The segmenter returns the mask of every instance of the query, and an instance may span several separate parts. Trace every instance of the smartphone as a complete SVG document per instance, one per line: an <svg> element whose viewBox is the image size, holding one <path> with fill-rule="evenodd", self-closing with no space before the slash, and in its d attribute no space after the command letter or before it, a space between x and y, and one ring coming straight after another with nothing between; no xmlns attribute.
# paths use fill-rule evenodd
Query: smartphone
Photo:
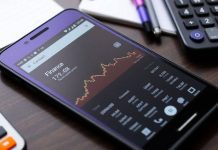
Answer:
<svg viewBox="0 0 218 150"><path fill-rule="evenodd" d="M2 72L8 73L48 96L96 126L132 149L167 149L176 147L207 117L216 109L218 97L218 92L216 88L204 81L187 72L148 49L107 27L91 17L73 9L69 9L62 12L45 23L13 44L1 53L0 58L0 64Z"/></svg>

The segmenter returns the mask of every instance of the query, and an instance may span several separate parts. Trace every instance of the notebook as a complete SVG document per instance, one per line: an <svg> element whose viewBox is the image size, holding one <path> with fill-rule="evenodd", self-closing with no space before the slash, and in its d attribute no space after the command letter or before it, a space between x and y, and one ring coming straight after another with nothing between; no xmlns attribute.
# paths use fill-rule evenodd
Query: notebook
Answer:
<svg viewBox="0 0 218 150"><path fill-rule="evenodd" d="M140 19L138 15L135 7L132 1L130 0L82 0L79 6L79 10L94 16L105 19L110 21L117 22L128 25L138 27L142 27ZM171 34L176 34L176 29L171 19L168 11L163 0L152 0L153 5L156 13L156 15L159 21L160 26L163 32Z"/></svg>
<svg viewBox="0 0 218 150"><path fill-rule="evenodd" d="M50 0L0 0L0 21L1 19L0 26L0 48L1 48L13 42L14 42L40 25L58 13L64 9L55 2L56 1Z"/></svg>

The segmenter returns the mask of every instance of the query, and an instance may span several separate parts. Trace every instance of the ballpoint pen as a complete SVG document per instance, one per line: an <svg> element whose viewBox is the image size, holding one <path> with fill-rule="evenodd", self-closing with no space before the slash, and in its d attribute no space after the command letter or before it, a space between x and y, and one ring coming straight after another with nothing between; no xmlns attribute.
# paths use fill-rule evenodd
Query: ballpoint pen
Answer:
<svg viewBox="0 0 218 150"><path fill-rule="evenodd" d="M142 22L142 24L144 28L146 33L152 33L152 31L151 22L150 22L147 10L144 4L144 0L133 0L133 1L135 4L137 8L138 13Z"/></svg>
<svg viewBox="0 0 218 150"><path fill-rule="evenodd" d="M144 0L144 2L146 6L148 12L149 18L151 22L153 30L154 35L156 36L160 36L161 32L160 26L156 15L154 9L153 5L151 1L152 0Z"/></svg>

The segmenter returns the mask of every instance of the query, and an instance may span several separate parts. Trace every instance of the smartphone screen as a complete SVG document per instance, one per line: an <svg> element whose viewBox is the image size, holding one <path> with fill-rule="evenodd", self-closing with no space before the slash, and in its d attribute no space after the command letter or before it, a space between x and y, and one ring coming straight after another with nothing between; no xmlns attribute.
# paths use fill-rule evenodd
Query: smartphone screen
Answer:
<svg viewBox="0 0 218 150"><path fill-rule="evenodd" d="M60 94L70 105L78 107L93 117L101 123L112 129L136 144L142 146L160 130L181 110L204 89L204 85L194 80L185 74L162 62L153 56L145 53L136 47L127 42L100 28L84 18L80 18L79 20L69 26L53 38L18 61L16 65L21 69L39 81L47 87Z"/></svg>
<svg viewBox="0 0 218 150"><path fill-rule="evenodd" d="M179 114L184 109L190 105L190 103L202 93L207 86L203 83L171 65L150 52L146 52L146 49L136 45L124 38L121 38L115 34L104 29L85 17L81 16L63 29L54 36L37 47L33 49L15 61L14 67L18 70L36 85L48 93L59 99L63 103L81 115L122 140L127 141L136 147L141 148L153 138Z"/></svg>

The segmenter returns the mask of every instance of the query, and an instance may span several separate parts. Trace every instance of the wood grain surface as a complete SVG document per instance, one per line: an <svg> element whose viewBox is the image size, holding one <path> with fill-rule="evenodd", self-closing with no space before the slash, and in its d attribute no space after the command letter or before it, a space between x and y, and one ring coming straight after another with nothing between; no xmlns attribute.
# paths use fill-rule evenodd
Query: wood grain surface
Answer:
<svg viewBox="0 0 218 150"><path fill-rule="evenodd" d="M78 117L74 115L70 115L68 111L35 93L32 92L28 89L1 75L0 78L0 110L21 134L26 140L28 149L33 150L44 150L42 149L54 150L77 149L81 150L94 149L98 150L107 149L122 149L122 146L117 142L83 121ZM108 26L156 52L157 53L191 72L196 75L206 80L212 84L218 87L218 60L213 60L203 59L199 62L194 62L189 58L186 55L176 36L164 35L161 38L161 42L150 41L140 29L104 22ZM187 140L181 149L188 149L195 150L193 149L210 150L218 150L218 118L216 113L213 116L209 118L205 124ZM65 8L71 8L69 7L77 8L80 0L55 0Z"/></svg>

